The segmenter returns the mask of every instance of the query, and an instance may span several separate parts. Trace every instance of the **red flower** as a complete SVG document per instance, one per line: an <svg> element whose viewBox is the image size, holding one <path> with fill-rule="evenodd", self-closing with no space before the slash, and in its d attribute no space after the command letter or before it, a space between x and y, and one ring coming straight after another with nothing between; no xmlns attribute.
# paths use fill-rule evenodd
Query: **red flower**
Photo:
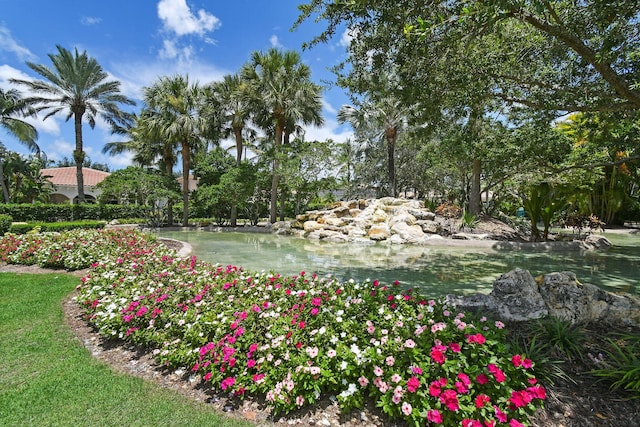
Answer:
<svg viewBox="0 0 640 427"><path fill-rule="evenodd" d="M427 420L435 424L440 424L444 421L441 414L438 410L434 409L432 410L428 410L427 415Z"/></svg>
<svg viewBox="0 0 640 427"><path fill-rule="evenodd" d="M409 392L416 392L416 390L420 387L420 383L419 379L415 377L411 377L407 382L407 388Z"/></svg>
<svg viewBox="0 0 640 427"><path fill-rule="evenodd" d="M543 400L546 399L546 391L543 386L537 385L539 386L533 386L526 389L534 399L535 398Z"/></svg>
<svg viewBox="0 0 640 427"><path fill-rule="evenodd" d="M488 377L484 374L479 374L475 379L478 384L483 385L489 382Z"/></svg>
<svg viewBox="0 0 640 427"><path fill-rule="evenodd" d="M475 405L477 409L482 408L485 404L490 402L490 397L485 394L479 394L475 399Z"/></svg>
<svg viewBox="0 0 640 427"><path fill-rule="evenodd" d="M454 390L449 389L442 392L439 398L441 402L446 406L448 410L455 412L459 409L459 405L458 401L457 394Z"/></svg>
<svg viewBox="0 0 640 427"><path fill-rule="evenodd" d="M513 391L508 401L513 407L518 408L526 406L532 399L532 397L528 391L524 390L518 391Z"/></svg>
<svg viewBox="0 0 640 427"><path fill-rule="evenodd" d="M430 355L433 360L438 363L442 365L445 361L446 359L442 351L432 348Z"/></svg>
<svg viewBox="0 0 640 427"><path fill-rule="evenodd" d="M514 355L513 355L511 360L514 367L518 367L522 365L522 356L518 354Z"/></svg>
<svg viewBox="0 0 640 427"><path fill-rule="evenodd" d="M479 344L483 344L486 342L486 338L480 333L476 333L478 334L468 336L467 338L467 342L471 344L474 343Z"/></svg>

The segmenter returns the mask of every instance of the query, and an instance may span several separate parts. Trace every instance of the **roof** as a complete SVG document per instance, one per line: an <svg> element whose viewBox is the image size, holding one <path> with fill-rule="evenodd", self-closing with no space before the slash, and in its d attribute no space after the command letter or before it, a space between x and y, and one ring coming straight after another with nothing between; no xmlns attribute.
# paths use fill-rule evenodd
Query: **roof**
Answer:
<svg viewBox="0 0 640 427"><path fill-rule="evenodd" d="M40 173L49 181L56 186L60 185L77 186L76 167L72 166L72 167L51 168L45 169L41 169ZM86 186L94 186L101 182L110 175L110 173L89 168L82 168L84 184Z"/></svg>

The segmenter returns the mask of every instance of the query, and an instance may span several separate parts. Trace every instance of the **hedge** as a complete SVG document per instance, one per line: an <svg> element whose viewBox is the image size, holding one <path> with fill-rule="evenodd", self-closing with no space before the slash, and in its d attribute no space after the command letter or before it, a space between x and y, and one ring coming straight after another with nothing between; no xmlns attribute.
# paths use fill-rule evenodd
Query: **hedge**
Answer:
<svg viewBox="0 0 640 427"><path fill-rule="evenodd" d="M17 223L12 224L9 229L9 232L16 234L25 234L37 228L42 232L58 232L67 231L78 228L91 229L103 228L106 224L104 221L87 220L83 221L63 222L55 222L51 223L41 222Z"/></svg>
<svg viewBox="0 0 640 427"><path fill-rule="evenodd" d="M86 204L0 204L0 215L8 215L12 217L13 221L22 222L45 222L49 223L61 221L96 220L109 221L115 219L137 217L146 217L145 207L137 205L126 205Z"/></svg>

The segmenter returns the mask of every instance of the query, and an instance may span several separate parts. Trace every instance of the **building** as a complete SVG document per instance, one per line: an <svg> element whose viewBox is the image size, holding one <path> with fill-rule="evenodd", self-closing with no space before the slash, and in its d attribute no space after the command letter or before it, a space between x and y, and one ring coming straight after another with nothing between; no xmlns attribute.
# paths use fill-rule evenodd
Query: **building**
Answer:
<svg viewBox="0 0 640 427"><path fill-rule="evenodd" d="M51 195L51 203L74 203L77 199L78 192L76 170L76 166L68 167L41 169L41 175L44 177L53 185L54 189ZM110 173L89 168L82 168L83 174L85 201L91 203L95 203L97 198L102 192L94 187L110 175Z"/></svg>

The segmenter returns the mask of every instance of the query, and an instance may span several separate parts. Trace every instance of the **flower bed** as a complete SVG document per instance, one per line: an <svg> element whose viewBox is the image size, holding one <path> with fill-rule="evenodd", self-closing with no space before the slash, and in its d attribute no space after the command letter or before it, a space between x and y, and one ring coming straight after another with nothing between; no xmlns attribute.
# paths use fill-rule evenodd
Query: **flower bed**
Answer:
<svg viewBox="0 0 640 427"><path fill-rule="evenodd" d="M416 425L479 426L526 425L527 417L545 399L545 390L535 379L533 362L522 355L508 353L502 323L450 311L446 306L396 284L342 282L305 273L287 278L274 273L246 272L235 266L218 266L200 262L195 258L175 258L175 254L134 231L93 231L64 233L62 241L46 235L17 242L15 236L6 236L0 244L1 256L9 262L39 260L46 245L63 245L63 252L82 252L76 257L68 254L53 258L77 260L59 265L80 265L79 259L94 261L92 270L79 287L77 301L85 308L88 320L104 334L151 348L157 359L172 368L186 368L217 388L237 396L263 395L277 414L315 403L323 395L335 395L344 410L361 407L365 399L373 399L386 413Z"/></svg>

